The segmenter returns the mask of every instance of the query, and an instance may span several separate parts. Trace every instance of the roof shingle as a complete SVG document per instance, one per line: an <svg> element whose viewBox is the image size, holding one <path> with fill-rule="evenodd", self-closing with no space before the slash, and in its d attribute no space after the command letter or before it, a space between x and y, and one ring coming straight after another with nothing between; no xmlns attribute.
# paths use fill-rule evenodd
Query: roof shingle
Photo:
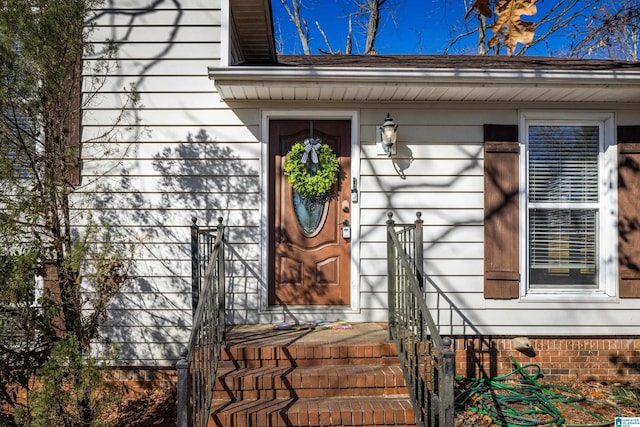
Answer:
<svg viewBox="0 0 640 427"><path fill-rule="evenodd" d="M278 58L278 65L287 66L314 67L388 68L421 69L489 69L536 70L632 70L636 71L640 70L640 62L604 60L518 56L517 57L497 56L449 55L284 55L280 54Z"/></svg>

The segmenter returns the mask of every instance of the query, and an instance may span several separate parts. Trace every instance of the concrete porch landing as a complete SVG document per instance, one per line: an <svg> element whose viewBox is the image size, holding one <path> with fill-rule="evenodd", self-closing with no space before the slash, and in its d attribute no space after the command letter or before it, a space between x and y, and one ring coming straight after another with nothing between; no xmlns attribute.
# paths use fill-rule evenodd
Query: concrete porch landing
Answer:
<svg viewBox="0 0 640 427"><path fill-rule="evenodd" d="M387 323L354 323L350 329L296 330L274 330L272 325L247 325L231 327L227 333L227 347L223 349L209 426L251 427L336 426L415 426L413 408L409 398L394 344L388 341Z"/></svg>
<svg viewBox="0 0 640 427"><path fill-rule="evenodd" d="M231 326L227 331L227 347L240 346L248 344L255 346L261 343L280 346L297 344L304 345L336 345L343 344L347 345L368 343L373 344L388 344L388 331L386 323L353 323L351 329L311 329L289 330L274 330L272 324L256 325L243 325Z"/></svg>

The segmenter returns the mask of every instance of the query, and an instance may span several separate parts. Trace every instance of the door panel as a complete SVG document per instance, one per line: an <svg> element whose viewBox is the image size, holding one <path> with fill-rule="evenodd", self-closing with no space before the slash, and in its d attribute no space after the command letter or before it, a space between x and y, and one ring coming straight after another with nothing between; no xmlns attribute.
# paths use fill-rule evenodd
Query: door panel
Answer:
<svg viewBox="0 0 640 427"><path fill-rule="evenodd" d="M351 148L350 121L318 121L300 120L282 121L270 121L269 158L270 162L269 193L269 268L269 305L348 305L350 301L350 240L343 238L342 227L345 220L350 223L350 152ZM310 138L320 138L322 143L330 146L338 157L340 165L339 179L332 197L325 201L318 227L314 230L304 230L294 212L294 193L282 171L287 153L295 142Z"/></svg>

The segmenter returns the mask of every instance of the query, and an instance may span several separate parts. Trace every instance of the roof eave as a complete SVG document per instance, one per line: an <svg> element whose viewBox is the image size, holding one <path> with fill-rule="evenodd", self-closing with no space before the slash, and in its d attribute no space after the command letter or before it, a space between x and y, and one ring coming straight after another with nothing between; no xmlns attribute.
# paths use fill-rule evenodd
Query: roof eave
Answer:
<svg viewBox="0 0 640 427"><path fill-rule="evenodd" d="M276 66L239 66L237 67L209 67L209 75L224 98L243 99L243 97L229 96L233 87L259 88L263 87L288 89L303 88L312 86L318 88L333 88L372 86L379 87L433 87L448 88L473 87L488 88L493 87L514 88L592 88L602 90L628 88L639 92L635 102L640 102L640 70L618 70L514 69L483 69L419 68L371 68ZM362 96L358 100L368 101ZM631 102L629 98L620 102ZM597 97L592 101L601 101Z"/></svg>
<svg viewBox="0 0 640 427"><path fill-rule="evenodd" d="M416 82L491 83L495 82L508 83L522 82L531 83L539 82L558 83L576 83L591 84L600 86L612 84L640 84L640 71L602 70L541 70L461 69L433 68L429 69L407 68L363 68L359 69L336 67L309 67L237 66L235 67L208 67L209 78L213 80L253 80L276 81L280 80L313 81L321 82L326 81L370 81L396 83L409 81Z"/></svg>

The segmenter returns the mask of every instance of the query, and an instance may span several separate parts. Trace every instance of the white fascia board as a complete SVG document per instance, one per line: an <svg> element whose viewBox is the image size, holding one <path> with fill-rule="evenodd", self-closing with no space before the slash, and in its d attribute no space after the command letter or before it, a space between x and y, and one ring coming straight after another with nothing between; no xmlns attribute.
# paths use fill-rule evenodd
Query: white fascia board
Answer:
<svg viewBox="0 0 640 427"><path fill-rule="evenodd" d="M596 86L604 87L617 86L640 86L640 71L616 70L535 70L467 69L377 68L319 67L235 66L237 67L208 67L209 78L218 82L223 82L292 81L324 83L335 82L377 82L396 86L402 83L425 83L485 85L523 84L529 86L533 84L543 85Z"/></svg>

